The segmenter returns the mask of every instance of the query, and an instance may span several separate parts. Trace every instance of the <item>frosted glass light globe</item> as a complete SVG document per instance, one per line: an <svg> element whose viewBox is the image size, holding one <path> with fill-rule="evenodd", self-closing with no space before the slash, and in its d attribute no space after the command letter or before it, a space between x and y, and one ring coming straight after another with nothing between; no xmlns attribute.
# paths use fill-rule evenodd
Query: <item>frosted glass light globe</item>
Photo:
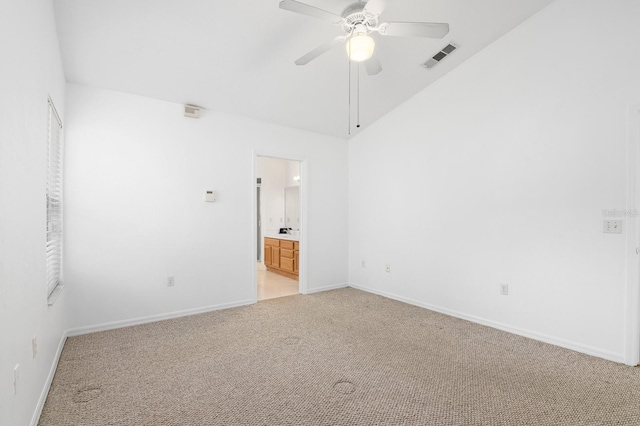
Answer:
<svg viewBox="0 0 640 426"><path fill-rule="evenodd" d="M356 62L360 62L370 59L374 51L375 45L374 39L365 34L356 34L350 37L346 45L346 49L350 59Z"/></svg>

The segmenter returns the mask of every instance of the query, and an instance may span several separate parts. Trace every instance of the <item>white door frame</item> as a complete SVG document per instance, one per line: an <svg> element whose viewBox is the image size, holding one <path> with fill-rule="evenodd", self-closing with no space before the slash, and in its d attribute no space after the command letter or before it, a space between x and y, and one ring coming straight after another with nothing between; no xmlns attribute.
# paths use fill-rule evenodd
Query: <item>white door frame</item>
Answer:
<svg viewBox="0 0 640 426"><path fill-rule="evenodd" d="M625 364L633 366L640 364L640 234L639 218L637 214L640 205L638 201L640 197L640 104L629 107L628 113L627 176L627 198L626 237L627 241L626 260L625 323L624 339L625 345L624 352Z"/></svg>
<svg viewBox="0 0 640 426"><path fill-rule="evenodd" d="M257 285L257 273L256 269L257 247L255 243L258 237L256 228L257 218L256 182L257 180L257 163L258 157L268 157L300 162L300 224L299 243L300 247L299 262L299 293L303 294L307 294L307 257L308 251L307 247L308 235L307 229L308 219L307 193L308 189L307 180L308 160L285 153L261 149L254 149L252 152L252 176L251 185L252 221L251 230L252 242L251 261L250 265L252 273L252 298L254 303L258 302Z"/></svg>

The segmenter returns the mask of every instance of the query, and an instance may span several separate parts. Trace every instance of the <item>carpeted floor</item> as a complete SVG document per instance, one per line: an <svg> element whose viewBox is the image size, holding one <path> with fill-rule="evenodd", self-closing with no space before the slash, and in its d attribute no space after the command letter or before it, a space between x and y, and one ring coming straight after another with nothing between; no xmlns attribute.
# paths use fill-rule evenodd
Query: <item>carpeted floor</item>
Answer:
<svg viewBox="0 0 640 426"><path fill-rule="evenodd" d="M39 425L464 425L640 425L640 370L581 354L352 289L343 289L306 296L299 295L265 301L249 306L70 338L66 344Z"/></svg>

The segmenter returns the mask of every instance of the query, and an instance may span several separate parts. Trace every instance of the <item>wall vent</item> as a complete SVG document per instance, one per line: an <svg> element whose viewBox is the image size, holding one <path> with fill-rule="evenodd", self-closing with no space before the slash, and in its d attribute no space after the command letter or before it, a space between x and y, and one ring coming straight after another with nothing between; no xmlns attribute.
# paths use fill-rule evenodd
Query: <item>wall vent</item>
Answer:
<svg viewBox="0 0 640 426"><path fill-rule="evenodd" d="M191 105L185 105L184 108L184 115L185 117L194 118L199 118L200 116L200 110L198 107Z"/></svg>
<svg viewBox="0 0 640 426"><path fill-rule="evenodd" d="M453 44L449 44L440 51L427 60L422 66L428 69L432 68L449 55L459 47Z"/></svg>

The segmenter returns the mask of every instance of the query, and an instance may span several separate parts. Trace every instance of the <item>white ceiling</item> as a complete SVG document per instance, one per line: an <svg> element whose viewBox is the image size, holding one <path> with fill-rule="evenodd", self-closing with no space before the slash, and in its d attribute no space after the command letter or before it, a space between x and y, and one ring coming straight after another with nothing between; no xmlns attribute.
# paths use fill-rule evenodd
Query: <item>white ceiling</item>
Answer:
<svg viewBox="0 0 640 426"><path fill-rule="evenodd" d="M220 111L344 138L349 138L348 63L344 49L338 47L304 66L296 66L293 61L323 43L343 33L340 27L325 21L279 9L277 0L221 1L217 0L54 0L58 32L67 82L111 89L178 103L198 105L208 110ZM368 76L362 66L360 72L360 129L356 129L355 90L352 95L351 136L375 121L548 4L553 0L391 0L380 21L413 21L446 22L450 24L450 34L439 40L416 38L375 36L377 53L384 70L376 76ZM450 42L461 47L431 71L419 66ZM352 0L301 0L306 3L339 14ZM352 89L356 87L355 68Z"/></svg>

